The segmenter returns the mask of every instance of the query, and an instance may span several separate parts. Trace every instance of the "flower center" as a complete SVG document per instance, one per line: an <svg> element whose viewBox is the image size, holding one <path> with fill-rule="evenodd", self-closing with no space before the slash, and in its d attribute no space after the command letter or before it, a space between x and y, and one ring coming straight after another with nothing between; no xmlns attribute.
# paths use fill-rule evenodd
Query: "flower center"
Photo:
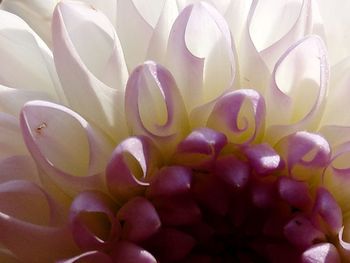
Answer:
<svg viewBox="0 0 350 263"><path fill-rule="evenodd" d="M151 140L145 137L130 138L121 143L114 152L106 172L108 188L115 201L106 196L93 197L96 193L89 197L102 204L113 204L101 209L90 210L91 213L104 211L107 215L104 221L110 233L103 232L103 241L98 244L88 242L82 231L72 231L77 243L84 250L99 248L121 262L131 255L125 251L134 251L134 256L141 251L153 262L298 262L307 249L333 241L342 226L340 209L329 192L320 186L296 178L287 172L288 162L267 144L244 145L235 145L228 143L225 135L209 129L200 129L193 132L178 145L173 155L164 163ZM80 194L73 203L73 208L83 199ZM72 216L73 228L77 228L77 216ZM105 222L108 217L111 223ZM78 214L86 210L78 210Z"/></svg>

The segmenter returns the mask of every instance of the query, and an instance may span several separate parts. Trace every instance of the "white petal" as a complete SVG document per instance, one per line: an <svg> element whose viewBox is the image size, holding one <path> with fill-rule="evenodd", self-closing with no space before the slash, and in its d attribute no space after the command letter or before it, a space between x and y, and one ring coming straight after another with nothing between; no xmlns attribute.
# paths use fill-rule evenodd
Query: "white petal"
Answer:
<svg viewBox="0 0 350 263"><path fill-rule="evenodd" d="M46 45L22 19L13 14L0 10L0 19L2 22L0 26L0 60L4 62L0 68L0 84L13 88L41 91L48 94L52 99L64 101L64 96L60 87L54 67L51 51Z"/></svg>
<svg viewBox="0 0 350 263"><path fill-rule="evenodd" d="M19 16L28 23L41 38L51 47L51 23L52 13L56 4L57 4L57 0L47 0L43 1L39 0L3 0L1 4L1 9L8 11L15 14Z"/></svg>
<svg viewBox="0 0 350 263"><path fill-rule="evenodd" d="M217 10L208 4L202 2L187 7L180 13L173 26L169 38L167 52L167 66L174 76L181 91L185 101L186 106L189 111L199 105L207 102L215 98L228 89L232 87L235 74L235 62L233 52L233 44L227 23Z"/></svg>
<svg viewBox="0 0 350 263"><path fill-rule="evenodd" d="M132 71L136 66L144 61L146 57L147 48L151 38L153 30L152 26L145 20L145 18L140 11L135 5L134 0L130 0L126 1L120 0L122 1L118 1L117 14L117 22L116 26L117 32L124 50L126 60L129 71ZM158 2L153 0L151 1L147 1L147 6L152 9L152 2ZM140 5L141 5L141 1L137 1ZM144 1L144 5L146 2ZM145 8L141 8L141 10Z"/></svg>
<svg viewBox="0 0 350 263"><path fill-rule="evenodd" d="M82 189L99 189L103 188L101 176L107 163L109 156L112 151L112 147L99 131L93 128L82 118L74 112L60 105L42 101L33 101L26 104L21 113L20 119L23 136L29 150L41 169L43 169L52 180L62 187L63 190L69 193L75 192Z"/></svg>
<svg viewBox="0 0 350 263"><path fill-rule="evenodd" d="M277 63L273 72L272 81L267 98L267 126L269 126L267 133L269 137L266 139L275 142L280 138L286 135L299 130L306 130L313 131L317 129L323 113L329 78L329 69L325 46L320 38L313 36L308 36L297 42L284 53Z"/></svg>
<svg viewBox="0 0 350 263"><path fill-rule="evenodd" d="M127 74L122 51L117 37L113 27L108 20L102 13L83 3L73 2L66 1L58 4L53 17L53 36L54 58L61 82L69 103L72 108L83 116L97 124L113 138L118 140L126 135L126 130L124 116L124 111L123 96Z"/></svg>
<svg viewBox="0 0 350 263"><path fill-rule="evenodd" d="M348 11L350 8L350 1L330 1L316 0L320 11L323 24L325 32L325 40L328 47L330 57L331 65L334 65L349 55L350 51L349 40L350 42L350 17Z"/></svg>

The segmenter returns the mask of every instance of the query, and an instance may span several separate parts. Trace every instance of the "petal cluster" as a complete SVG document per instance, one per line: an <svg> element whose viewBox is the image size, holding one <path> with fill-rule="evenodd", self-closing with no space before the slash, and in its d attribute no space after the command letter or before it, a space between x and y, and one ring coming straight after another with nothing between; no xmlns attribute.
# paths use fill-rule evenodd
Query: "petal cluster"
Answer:
<svg viewBox="0 0 350 263"><path fill-rule="evenodd" d="M0 4L0 58L3 64L0 68L0 261L7 262L241 262L264 260L268 262L350 262L350 179L350 119L347 113L350 51L347 42L350 23L346 10L349 4L341 0L330 3L316 0L217 1L165 0L144 1L46 0L2 0Z"/></svg>

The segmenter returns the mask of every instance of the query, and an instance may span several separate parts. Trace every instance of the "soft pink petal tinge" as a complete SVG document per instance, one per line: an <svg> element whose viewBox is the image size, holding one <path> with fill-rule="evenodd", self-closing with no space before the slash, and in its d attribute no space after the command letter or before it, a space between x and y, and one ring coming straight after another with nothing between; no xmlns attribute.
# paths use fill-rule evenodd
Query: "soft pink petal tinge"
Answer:
<svg viewBox="0 0 350 263"><path fill-rule="evenodd" d="M172 0L98 0L64 1L48 0L2 0L0 6L0 118L0 262L66 263L83 262L133 263L204 262L282 262L325 263L350 262L350 118L348 113L350 54L348 36L350 32L349 3L344 0L336 0L330 4L320 0L222 0L218 1Z"/></svg>

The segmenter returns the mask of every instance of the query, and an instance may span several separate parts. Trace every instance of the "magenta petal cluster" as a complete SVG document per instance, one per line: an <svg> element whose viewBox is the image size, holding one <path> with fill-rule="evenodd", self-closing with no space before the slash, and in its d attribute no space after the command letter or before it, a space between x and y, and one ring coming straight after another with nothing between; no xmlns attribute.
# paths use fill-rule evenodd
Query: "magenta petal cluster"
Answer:
<svg viewBox="0 0 350 263"><path fill-rule="evenodd" d="M350 114L346 111L349 104L350 50L347 37L350 33L349 4L346 0L327 1L317 0L202 0L105 0L1 0L0 5L0 169L0 262L21 263L73 263L88 262L111 263L206 263L236 262L350 263Z"/></svg>

